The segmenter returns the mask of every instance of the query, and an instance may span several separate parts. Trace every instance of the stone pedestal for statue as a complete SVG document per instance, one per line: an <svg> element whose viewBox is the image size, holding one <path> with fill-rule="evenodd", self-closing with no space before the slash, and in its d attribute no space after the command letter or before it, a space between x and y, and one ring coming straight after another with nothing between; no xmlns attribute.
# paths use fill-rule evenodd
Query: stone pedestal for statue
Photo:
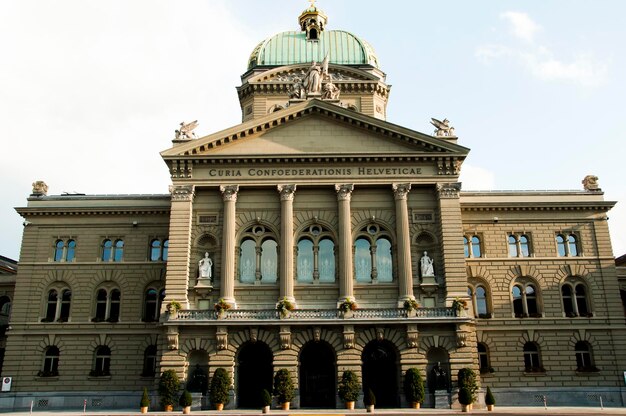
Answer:
<svg viewBox="0 0 626 416"><path fill-rule="evenodd" d="M199 295L204 296L209 294L213 290L212 279L206 278L198 278L194 287L194 291Z"/></svg>
<svg viewBox="0 0 626 416"><path fill-rule="evenodd" d="M435 409L450 409L451 407L450 402L450 398L449 394L447 390L436 390L434 394L435 400Z"/></svg>

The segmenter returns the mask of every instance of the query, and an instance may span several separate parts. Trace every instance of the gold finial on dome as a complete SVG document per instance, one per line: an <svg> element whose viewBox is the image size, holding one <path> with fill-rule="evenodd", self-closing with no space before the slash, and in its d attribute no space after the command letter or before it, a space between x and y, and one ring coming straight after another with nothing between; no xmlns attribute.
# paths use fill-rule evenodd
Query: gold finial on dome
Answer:
<svg viewBox="0 0 626 416"><path fill-rule="evenodd" d="M307 9L303 11L299 17L299 21L301 30L306 32L308 42L309 41L315 41L319 40L320 35L323 31L328 19L324 12L317 8L315 4L315 0L308 0L312 4Z"/></svg>

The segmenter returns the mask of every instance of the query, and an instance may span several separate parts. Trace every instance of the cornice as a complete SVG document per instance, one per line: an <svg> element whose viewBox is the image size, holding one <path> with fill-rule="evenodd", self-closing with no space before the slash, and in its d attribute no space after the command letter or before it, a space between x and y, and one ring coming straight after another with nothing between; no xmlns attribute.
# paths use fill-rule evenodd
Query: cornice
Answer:
<svg viewBox="0 0 626 416"><path fill-rule="evenodd" d="M30 216L70 216L85 215L89 216L100 215L133 215L137 214L148 215L169 215L171 210L169 209L131 209L109 208L87 207L83 208L51 207L24 207L22 208L15 208L18 213L23 217L27 215Z"/></svg>
<svg viewBox="0 0 626 416"><path fill-rule="evenodd" d="M567 202L516 202L513 204L504 202L494 203L465 203L461 202L461 210L464 211L577 211L584 210L607 211L611 209L617 203L610 201L599 201L585 202L587 201L573 202L569 201Z"/></svg>

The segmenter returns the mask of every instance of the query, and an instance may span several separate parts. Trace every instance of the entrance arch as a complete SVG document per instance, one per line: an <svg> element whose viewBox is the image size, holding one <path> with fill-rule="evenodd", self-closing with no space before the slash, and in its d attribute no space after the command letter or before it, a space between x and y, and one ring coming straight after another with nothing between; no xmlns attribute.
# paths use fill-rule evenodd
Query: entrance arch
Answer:
<svg viewBox="0 0 626 416"><path fill-rule="evenodd" d="M364 392L371 388L376 398L376 406L382 408L390 408L399 407L399 396L398 381L400 376L398 368L397 356L394 345L387 341L372 341L366 345L362 355L363 368L362 366Z"/></svg>
<svg viewBox="0 0 626 416"><path fill-rule="evenodd" d="M336 359L334 350L328 343L321 341L316 342L308 342L302 349L300 356L299 374L300 404L301 407L315 408L336 408Z"/></svg>
<svg viewBox="0 0 626 416"><path fill-rule="evenodd" d="M273 370L273 354L269 347L263 342L258 341L256 342L247 342L240 348L237 360L237 386L238 408L253 408L257 409L262 407L261 398L261 393L264 388L271 394L272 390Z"/></svg>

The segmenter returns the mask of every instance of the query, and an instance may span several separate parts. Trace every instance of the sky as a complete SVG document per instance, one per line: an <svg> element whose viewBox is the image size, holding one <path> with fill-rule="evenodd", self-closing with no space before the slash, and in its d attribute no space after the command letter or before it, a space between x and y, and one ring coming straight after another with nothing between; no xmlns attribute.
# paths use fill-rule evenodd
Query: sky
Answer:
<svg viewBox="0 0 626 416"><path fill-rule="evenodd" d="M152 0L58 0L52 1L0 0L0 132L2 193L0 197L0 255L18 260L24 221L13 208L25 206L35 180L47 182L50 195L63 193L110 194L166 194L171 180L159 152L169 148L180 121L199 120L199 137L240 123L241 115L235 88L246 69L249 55L258 42L281 31L298 30L297 16L310 4L304 0L198 0L174 1ZM375 48L391 89L387 120L431 135L430 117L450 119L461 144L472 149L460 175L465 190L582 190L581 180L588 174L597 175L606 200L621 202L608 214L615 256L626 253L626 190L621 181L625 171L621 153L626 127L626 57L624 53L626 2L619 0L542 0L449 0L427 1L320 0L316 3L329 17L327 28L347 30L365 39Z"/></svg>

